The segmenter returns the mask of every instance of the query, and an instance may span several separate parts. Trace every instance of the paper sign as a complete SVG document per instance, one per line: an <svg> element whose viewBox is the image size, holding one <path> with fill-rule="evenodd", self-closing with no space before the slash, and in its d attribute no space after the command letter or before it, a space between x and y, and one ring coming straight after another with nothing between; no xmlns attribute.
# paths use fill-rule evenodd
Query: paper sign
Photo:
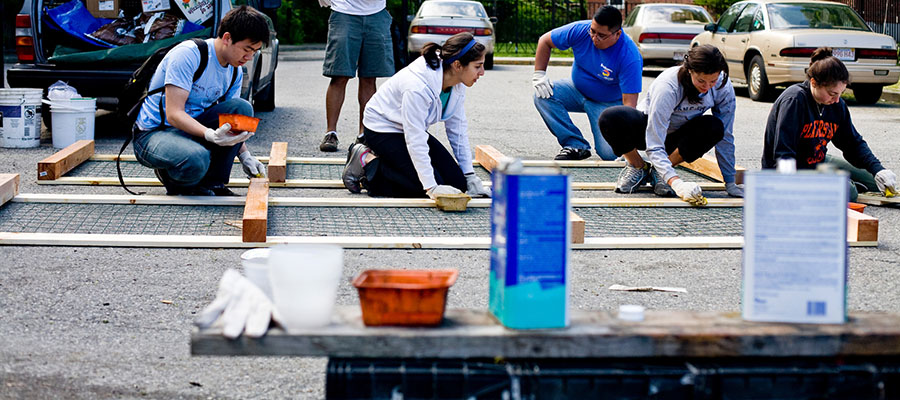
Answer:
<svg viewBox="0 0 900 400"><path fill-rule="evenodd" d="M168 10L170 9L169 0L142 0L141 3L143 12L149 13L154 12Z"/></svg>
<svg viewBox="0 0 900 400"><path fill-rule="evenodd" d="M744 319L758 321L809 323L843 323L846 319L846 289L848 256L847 237L847 215L848 179L845 173L822 173L806 172L782 174L771 171L747 173L744 210L743 286L742 312Z"/></svg>
<svg viewBox="0 0 900 400"><path fill-rule="evenodd" d="M99 1L98 4L98 10L101 11L114 11L115 9L115 1L111 0L107 0L105 1Z"/></svg>
<svg viewBox="0 0 900 400"><path fill-rule="evenodd" d="M186 19L196 24L202 24L210 18L213 14L213 0L182 0L177 2Z"/></svg>

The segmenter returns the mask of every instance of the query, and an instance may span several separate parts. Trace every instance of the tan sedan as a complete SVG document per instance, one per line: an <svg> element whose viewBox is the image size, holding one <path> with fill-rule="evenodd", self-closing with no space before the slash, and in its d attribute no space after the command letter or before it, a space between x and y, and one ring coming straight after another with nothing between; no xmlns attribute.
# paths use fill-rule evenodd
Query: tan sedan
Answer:
<svg viewBox="0 0 900 400"><path fill-rule="evenodd" d="M776 85L785 86L806 80L805 71L809 64L809 57L816 48L826 46L833 48L834 55L844 62L850 73L850 85L858 102L868 104L877 102L881 95L883 87L897 83L900 78L900 67L897 62L897 45L892 37L873 32L853 9L840 3L803 0L751 0L736 3L723 13L718 22L706 25L705 31L694 38L690 45L711 44L717 46L723 53L728 63L732 81L747 84L751 98L758 101L771 98Z"/></svg>

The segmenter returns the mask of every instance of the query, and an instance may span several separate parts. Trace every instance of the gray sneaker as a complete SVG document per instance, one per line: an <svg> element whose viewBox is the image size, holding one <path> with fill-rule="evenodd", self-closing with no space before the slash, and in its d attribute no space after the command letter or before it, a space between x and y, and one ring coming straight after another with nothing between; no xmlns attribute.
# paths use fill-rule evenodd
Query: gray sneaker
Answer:
<svg viewBox="0 0 900 400"><path fill-rule="evenodd" d="M326 134L321 142L319 147L320 151L327 152L334 152L338 150L339 140L335 132L331 131Z"/></svg>
<svg viewBox="0 0 900 400"><path fill-rule="evenodd" d="M617 180L615 192L622 193L631 193L643 184L649 179L649 171L648 171L650 164L646 162L644 168L636 168L627 163L626 163Z"/></svg>
<svg viewBox="0 0 900 400"><path fill-rule="evenodd" d="M656 169L651 167L650 176L650 182L653 187L654 193L659 196L666 197L670 197L675 195L674 191L669 184L666 183L664 178Z"/></svg>
<svg viewBox="0 0 900 400"><path fill-rule="evenodd" d="M354 143L349 147L348 152L347 162L343 171L342 178L345 187L352 193L360 193L362 189L361 181L365 176L365 172L361 158L364 153L369 150L366 145L359 143Z"/></svg>

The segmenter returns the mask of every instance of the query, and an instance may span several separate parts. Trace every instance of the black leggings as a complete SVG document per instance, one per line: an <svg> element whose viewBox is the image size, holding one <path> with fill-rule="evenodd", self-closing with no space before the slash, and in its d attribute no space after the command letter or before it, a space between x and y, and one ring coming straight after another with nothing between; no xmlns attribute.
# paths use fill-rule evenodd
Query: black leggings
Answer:
<svg viewBox="0 0 900 400"><path fill-rule="evenodd" d="M398 197L414 198L427 196L408 151L403 133L383 133L364 128L364 139L366 144L375 154L377 158L365 165L366 181L365 186L370 196ZM434 171L434 177L438 185L450 185L464 192L467 188L465 176L454 158L436 138L429 134L428 142L431 165Z"/></svg>
<svg viewBox="0 0 900 400"><path fill-rule="evenodd" d="M648 122L648 115L634 108L626 106L615 106L606 109L601 113L598 124L603 136L612 148L615 155L620 156L632 150L646 150L646 130ZM700 115L688 121L675 131L667 135L665 141L665 149L667 154L671 154L677 149L685 162L693 162L715 146L724 136L724 125L717 117L709 115Z"/></svg>

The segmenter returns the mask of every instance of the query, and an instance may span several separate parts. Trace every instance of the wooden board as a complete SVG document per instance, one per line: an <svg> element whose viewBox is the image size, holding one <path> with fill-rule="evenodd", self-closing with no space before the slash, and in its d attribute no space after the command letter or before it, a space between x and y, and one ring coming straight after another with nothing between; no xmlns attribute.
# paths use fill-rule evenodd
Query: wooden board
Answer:
<svg viewBox="0 0 900 400"><path fill-rule="evenodd" d="M286 163L288 144L287 142L273 142L267 168L267 174L270 182L285 182L286 178Z"/></svg>
<svg viewBox="0 0 900 400"><path fill-rule="evenodd" d="M892 198L885 197L882 193L874 192L868 192L866 193L861 193L859 194L856 202L869 205L883 206L886 205L896 205L900 204L900 196L890 197Z"/></svg>
<svg viewBox="0 0 900 400"><path fill-rule="evenodd" d="M300 330L289 334L280 329L272 329L264 338L254 339L243 337L233 340L222 337L221 330L193 330L191 336L191 354L219 356L295 356L373 358L620 358L665 357L699 358L720 357L897 357L900 353L900 315L885 313L853 313L848 323L841 325L823 325L750 322L742 320L739 312L646 311L643 322L621 321L613 311L570 310L570 325L567 329L521 330L506 329L484 310L447 309L442 326L432 328L366 327L362 324L360 306L338 306L335 311L332 324L324 328Z"/></svg>
<svg viewBox="0 0 900 400"><path fill-rule="evenodd" d="M847 209L847 237L848 241L873 241L877 242L878 238L878 219L850 209Z"/></svg>
<svg viewBox="0 0 900 400"><path fill-rule="evenodd" d="M38 180L51 180L58 179L71 170L90 158L94 152L94 140L80 140L39 162L37 167L38 171Z"/></svg>
<svg viewBox="0 0 900 400"><path fill-rule="evenodd" d="M243 242L266 242L267 230L268 190L268 181L264 178L252 178L246 198L246 202L242 222L242 238Z"/></svg>
<svg viewBox="0 0 900 400"><path fill-rule="evenodd" d="M584 243L585 239L585 221L578 214L573 211L570 211L571 237L571 243L576 244Z"/></svg>
<svg viewBox="0 0 900 400"><path fill-rule="evenodd" d="M505 156L495 148L489 145L477 145L475 149L475 160L485 169L489 172L492 172L498 165Z"/></svg>
<svg viewBox="0 0 900 400"><path fill-rule="evenodd" d="M724 179L720 170L716 159L703 156L691 163L683 162L678 166L686 168L702 175L706 176L719 182L724 183ZM742 167L735 165L736 172L735 179L735 183L743 183L743 176L746 169Z"/></svg>
<svg viewBox="0 0 900 400"><path fill-rule="evenodd" d="M0 174L0 206L13 199L18 194L20 179L19 174Z"/></svg>

